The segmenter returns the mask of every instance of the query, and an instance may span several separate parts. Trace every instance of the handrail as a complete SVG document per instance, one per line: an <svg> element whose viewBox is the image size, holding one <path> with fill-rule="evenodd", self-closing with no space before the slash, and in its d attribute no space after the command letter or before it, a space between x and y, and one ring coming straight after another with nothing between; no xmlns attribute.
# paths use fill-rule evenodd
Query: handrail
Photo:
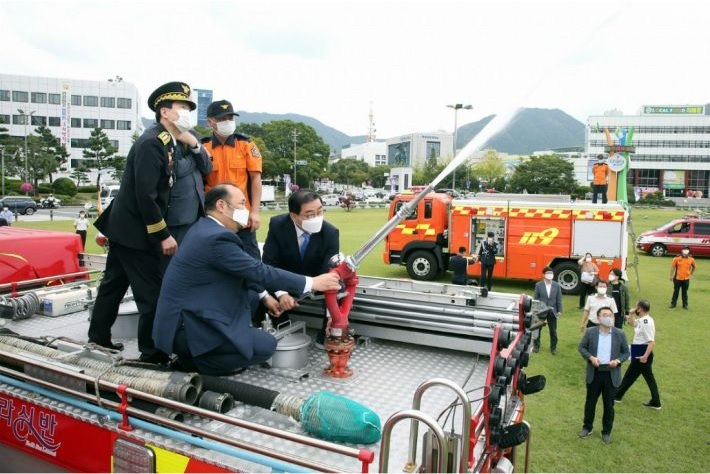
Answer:
<svg viewBox="0 0 710 474"><path fill-rule="evenodd" d="M362 450L348 447L329 442L250 422L144 392L131 388L126 388L126 394L130 397L134 397L176 410L215 420L231 425L252 430L268 435L336 453L356 459L362 459ZM259 453L315 469L322 470L332 469L309 461L303 460L296 461L278 453L197 428L144 412L129 406L128 413L168 426L222 442L247 450ZM9 360L31 365L63 375L69 376L93 384L98 384L100 389L115 392L119 385L84 374L78 373L63 367L45 363L25 356L0 350L0 359ZM12 370L0 365L0 373L10 373L15 377L94 402L98 399L96 395L80 392L32 377L26 374ZM118 404L109 400L102 399L102 404L109 406L117 406Z"/></svg>
<svg viewBox="0 0 710 474"><path fill-rule="evenodd" d="M53 281L86 276L100 272L101 271L92 269L83 271L64 274L54 275L52 276L20 281L0 284L0 292L7 289L14 291L19 287L33 285ZM82 282L81 280L71 282L72 284L76 284ZM59 286L53 287L58 288Z"/></svg>
<svg viewBox="0 0 710 474"><path fill-rule="evenodd" d="M385 423L383 427L379 461L379 472L382 473L388 471L390 437L393 427L400 421L407 419L412 419L424 422L433 432L437 440L439 446L438 467L436 472L444 472L444 463L448 456L448 449L443 430L434 418L418 410L404 410L391 415ZM410 463L409 459L406 469L413 469L415 465L415 461Z"/></svg>
<svg viewBox="0 0 710 474"><path fill-rule="evenodd" d="M467 472L468 462L470 451L470 434L471 412L470 400L462 388L452 381L444 378L435 378L422 383L415 391L412 408L414 410L419 410L421 406L421 400L425 391L434 386L444 386L453 390L459 398L463 409L462 440L463 444L460 457L459 468L459 472ZM418 435L418 422L413 419L410 431L408 462L412 463L415 461Z"/></svg>

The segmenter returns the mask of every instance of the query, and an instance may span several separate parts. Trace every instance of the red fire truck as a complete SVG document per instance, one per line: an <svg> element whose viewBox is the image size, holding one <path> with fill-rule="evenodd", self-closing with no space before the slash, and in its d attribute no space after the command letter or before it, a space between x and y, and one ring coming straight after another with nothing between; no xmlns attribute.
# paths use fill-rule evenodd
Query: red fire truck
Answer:
<svg viewBox="0 0 710 474"><path fill-rule="evenodd" d="M577 260L587 252L591 253L600 271L600 278L606 278L613 267L625 268L628 244L627 237L627 213L619 203L593 204L587 201L573 201L567 196L549 195L481 194L472 199L455 199L444 193L430 193L419 204L414 212L389 234L385 242L384 263L406 265L410 278L421 280L434 280L447 268L449 256L456 253L463 246L468 254L475 255L488 232L493 232L498 245L494 278L539 279L544 266L553 267L556 279L565 293L577 293L581 283ZM407 202L414 198L414 193L401 193L394 198L389 213L390 218ZM469 267L472 276L480 275L480 262Z"/></svg>

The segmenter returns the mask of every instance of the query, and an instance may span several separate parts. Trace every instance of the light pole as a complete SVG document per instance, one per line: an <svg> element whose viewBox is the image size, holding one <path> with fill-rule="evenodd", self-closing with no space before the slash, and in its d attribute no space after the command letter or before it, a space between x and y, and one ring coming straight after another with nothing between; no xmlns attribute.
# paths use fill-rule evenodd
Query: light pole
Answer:
<svg viewBox="0 0 710 474"><path fill-rule="evenodd" d="M462 109L469 110L473 109L473 105L465 105L458 103L457 104L447 105L446 107L454 109L454 119L453 142L453 150L452 159L454 159L456 155L456 151L457 129L457 116L458 110ZM455 191L456 168L453 172L453 178L452 187Z"/></svg>
<svg viewBox="0 0 710 474"><path fill-rule="evenodd" d="M293 184L297 186L297 180L296 182L297 174L297 138L299 134L295 129L292 131L292 135L294 143L294 175Z"/></svg>
<svg viewBox="0 0 710 474"><path fill-rule="evenodd" d="M28 175L28 126L32 116L36 111L25 112L21 109L17 109L18 113L24 118L25 131L24 142L24 151L25 157L24 176L25 182L29 182Z"/></svg>

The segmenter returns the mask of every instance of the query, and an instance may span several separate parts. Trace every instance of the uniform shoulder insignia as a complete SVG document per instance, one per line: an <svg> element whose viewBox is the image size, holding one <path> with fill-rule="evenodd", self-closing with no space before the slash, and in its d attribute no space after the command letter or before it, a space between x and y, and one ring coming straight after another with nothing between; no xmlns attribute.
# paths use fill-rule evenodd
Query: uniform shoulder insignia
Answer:
<svg viewBox="0 0 710 474"><path fill-rule="evenodd" d="M163 131L157 135L157 138L165 145L166 145L171 141L171 137L169 133L167 131Z"/></svg>
<svg viewBox="0 0 710 474"><path fill-rule="evenodd" d="M251 140L250 136L245 135L238 133L236 133L234 134L237 140L244 141L251 141Z"/></svg>
<svg viewBox="0 0 710 474"><path fill-rule="evenodd" d="M252 144L250 152L252 157L255 158L261 158L261 155L259 151L257 146L254 144Z"/></svg>

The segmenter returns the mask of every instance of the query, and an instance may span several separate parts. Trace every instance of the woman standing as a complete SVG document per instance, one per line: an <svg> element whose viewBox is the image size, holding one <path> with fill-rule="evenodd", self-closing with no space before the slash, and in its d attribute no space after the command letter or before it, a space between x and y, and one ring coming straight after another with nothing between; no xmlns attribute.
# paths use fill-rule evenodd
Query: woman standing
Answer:
<svg viewBox="0 0 710 474"><path fill-rule="evenodd" d="M622 271L618 268L613 268L608 276L610 294L614 298L618 312L614 313L614 326L621 329L625 318L629 316L629 300L628 291L622 276Z"/></svg>
<svg viewBox="0 0 710 474"><path fill-rule="evenodd" d="M82 244L82 249L85 249L85 245L87 232L88 221L85 216L85 211L81 210L78 217L74 221L75 233L81 236Z"/></svg>
<svg viewBox="0 0 710 474"><path fill-rule="evenodd" d="M596 280L598 279L598 274L599 270L596 264L593 263L591 253L587 253L577 261L580 268L581 279L580 290L579 305L578 309L583 309L585 306L586 298L588 294L594 293Z"/></svg>

